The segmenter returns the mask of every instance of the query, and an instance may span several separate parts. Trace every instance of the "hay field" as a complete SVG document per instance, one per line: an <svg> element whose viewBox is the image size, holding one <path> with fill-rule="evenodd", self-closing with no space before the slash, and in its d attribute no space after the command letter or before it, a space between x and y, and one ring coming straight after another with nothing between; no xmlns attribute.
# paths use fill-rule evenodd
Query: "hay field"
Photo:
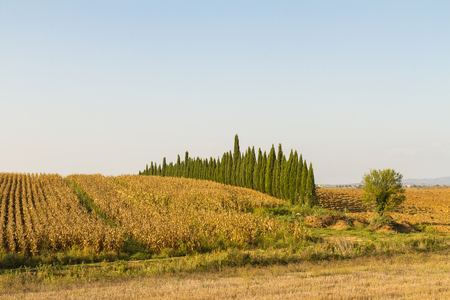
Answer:
<svg viewBox="0 0 450 300"><path fill-rule="evenodd" d="M450 232L450 189L425 189L421 190L409 189L405 192L406 196L406 201L392 213L390 214L394 219L398 218L402 221L406 221L412 224L421 224L432 225L441 232ZM362 200L363 191L350 189L319 189L317 192L320 204L329 209L334 209L342 211L346 209L350 216L358 218L364 217L368 220L372 217L374 213L366 208L362 204Z"/></svg>

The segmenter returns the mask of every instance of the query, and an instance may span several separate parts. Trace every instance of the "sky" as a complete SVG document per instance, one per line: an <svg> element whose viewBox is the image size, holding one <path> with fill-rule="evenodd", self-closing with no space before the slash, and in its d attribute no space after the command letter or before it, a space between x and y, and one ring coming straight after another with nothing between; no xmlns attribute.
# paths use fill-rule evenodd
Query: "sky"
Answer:
<svg viewBox="0 0 450 300"><path fill-rule="evenodd" d="M316 184L344 184L360 182L363 175L373 169L393 168L407 178L435 178L450 175L450 1L111 1L38 1L0 0L0 172L57 173L63 175L100 173L106 175L135 174L151 162L174 161L188 150L191 157L218 157L233 148L234 136L238 133L242 152L249 146L267 151L281 143L285 152L295 149L314 167Z"/></svg>

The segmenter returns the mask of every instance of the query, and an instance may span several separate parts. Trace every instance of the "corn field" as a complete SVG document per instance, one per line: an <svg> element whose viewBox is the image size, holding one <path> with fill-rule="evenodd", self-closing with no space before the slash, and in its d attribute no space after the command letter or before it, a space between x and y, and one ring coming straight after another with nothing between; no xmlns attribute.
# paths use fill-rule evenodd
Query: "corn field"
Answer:
<svg viewBox="0 0 450 300"><path fill-rule="evenodd" d="M128 175L113 177L105 177L101 175L72 175L67 178L79 185L102 210L109 217L115 220L119 227L130 233L153 251L158 252L167 249L176 249L183 248L188 251L197 251L207 248L221 240L225 242L237 245L251 245L255 243L257 238L269 234L276 234L281 228L279 223L274 219L255 216L249 211L262 206L275 207L285 202L253 190L234 187L208 181L204 181L182 178L175 178L152 176L147 177ZM304 232L301 225L297 224L287 229L300 237Z"/></svg>
<svg viewBox="0 0 450 300"><path fill-rule="evenodd" d="M125 241L122 233L108 226L95 216L88 214L85 208L80 205L77 197L60 175L0 173L0 197L1 201L0 214L0 251L27 254L34 254L41 250L46 249L56 251L68 248L75 245L85 248L89 248L97 252L105 250L119 250Z"/></svg>
<svg viewBox="0 0 450 300"><path fill-rule="evenodd" d="M81 249L89 249L97 253L104 251L122 251L127 238L131 236L155 254L165 250L180 250L184 252L207 251L220 247L225 248L231 245L241 247L255 245L260 238L288 234L300 240L304 238L307 230L299 223L280 224L277 220L252 214L253 210L262 207L276 207L285 201L250 189L234 187L214 182L182 178L128 175L113 177L107 177L100 175L71 175L65 178L55 174L32 174L0 173L0 252L32 255L45 251L63 251L75 246ZM73 183L84 191L101 213L88 209L77 196L74 187L69 182Z"/></svg>

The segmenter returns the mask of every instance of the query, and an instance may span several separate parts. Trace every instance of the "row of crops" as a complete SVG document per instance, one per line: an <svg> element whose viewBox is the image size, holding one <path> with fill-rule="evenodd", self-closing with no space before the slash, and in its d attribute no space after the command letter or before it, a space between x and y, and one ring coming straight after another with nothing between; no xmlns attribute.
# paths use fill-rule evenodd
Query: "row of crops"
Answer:
<svg viewBox="0 0 450 300"><path fill-rule="evenodd" d="M84 207L80 205L77 197L60 175L17 174L3 173L0 176L0 195L1 199L0 222L0 250L5 252L36 253L42 249L61 250L77 245L98 251L119 249L123 243L123 234L107 225L94 215L89 215Z"/></svg>
<svg viewBox="0 0 450 300"><path fill-rule="evenodd" d="M254 245L261 239L268 235L275 236L281 232L290 234L300 240L304 234L304 228L298 223L281 224L275 219L255 215L250 212L260 207L276 207L285 201L252 190L223 185L218 183L181 178L127 175L115 177L107 177L100 175L71 175L65 178L58 175L0 173L0 197L1 201L0 222L0 251L30 254L35 254L44 249L55 251L67 249L73 246L90 249L96 252L107 251L121 251L126 239L131 236L137 240L155 254L168 249L183 249L187 251L204 251L216 247L218 243L243 247ZM88 196L97 210L87 209L77 196L74 186L82 189ZM102 212L99 218L98 210Z"/></svg>

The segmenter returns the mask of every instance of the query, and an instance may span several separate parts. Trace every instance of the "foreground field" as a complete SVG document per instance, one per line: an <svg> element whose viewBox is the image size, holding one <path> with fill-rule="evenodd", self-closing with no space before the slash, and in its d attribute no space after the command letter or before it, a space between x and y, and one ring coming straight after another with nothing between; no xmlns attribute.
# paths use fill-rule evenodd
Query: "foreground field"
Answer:
<svg viewBox="0 0 450 300"><path fill-rule="evenodd" d="M450 232L450 189L434 189L424 190L406 189L406 200L395 212L391 214L391 217L406 221L416 225L419 224L432 225L438 230L444 232ZM321 189L316 192L318 193L320 204L329 209L344 210L348 211L350 216L357 218L364 218L369 220L374 214L361 205L363 192L362 190L342 189Z"/></svg>
<svg viewBox="0 0 450 300"><path fill-rule="evenodd" d="M93 282L86 280L69 283L60 280L48 281L44 284L25 284L24 288L27 292L13 290L0 295L4 299L156 299L310 299L450 299L450 251L431 253L418 253L379 257L359 258L351 260L325 261L263 267L226 268L218 271L169 274L140 277L118 278ZM0 277L3 281L8 280Z"/></svg>

